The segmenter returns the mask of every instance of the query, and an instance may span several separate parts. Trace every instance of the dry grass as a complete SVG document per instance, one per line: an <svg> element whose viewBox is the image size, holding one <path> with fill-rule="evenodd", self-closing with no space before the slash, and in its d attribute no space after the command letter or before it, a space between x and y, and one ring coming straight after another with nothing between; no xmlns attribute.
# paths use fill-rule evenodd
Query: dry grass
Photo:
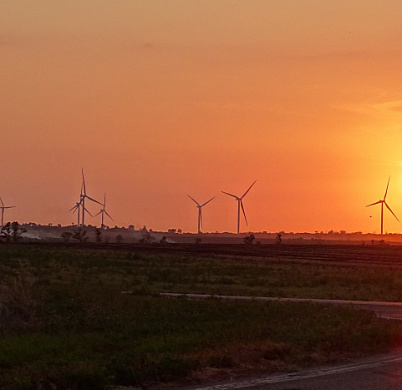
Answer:
<svg viewBox="0 0 402 390"><path fill-rule="evenodd" d="M10 332L25 330L36 327L40 321L39 318L39 314L40 304L33 294L34 287L36 283L36 278L30 274L26 273L22 273L18 276L9 278L0 282L0 331L2 334Z"/></svg>

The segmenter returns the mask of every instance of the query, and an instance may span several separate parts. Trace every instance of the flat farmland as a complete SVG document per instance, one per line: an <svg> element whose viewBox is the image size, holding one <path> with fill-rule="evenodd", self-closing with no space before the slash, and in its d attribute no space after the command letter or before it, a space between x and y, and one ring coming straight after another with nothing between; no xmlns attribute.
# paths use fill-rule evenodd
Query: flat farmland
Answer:
<svg viewBox="0 0 402 390"><path fill-rule="evenodd" d="M395 302L402 301L402 246L296 246L274 245L249 247L245 245L154 245L146 247L135 245L110 245L102 247L88 245L84 247L76 246L22 246L15 252L3 253L9 259L16 257L18 261L10 260L3 271L12 273L17 269L40 277L40 283L49 283L53 285L74 284L87 287L104 285L139 295L157 294L166 292L311 298L389 301Z"/></svg>
<svg viewBox="0 0 402 390"><path fill-rule="evenodd" d="M347 307L317 306L307 303L257 302L223 302L213 299L197 302L159 297L164 292L290 297L396 301L402 300L402 248L390 246L322 246L168 245L141 246L137 245L18 245L0 245L0 387L9 389L62 388L102 388L115 385L162 388L165 384L190 383L245 375L258 372L274 372L341 361L383 351L401 344L402 329L400 323L378 319L372 314Z"/></svg>

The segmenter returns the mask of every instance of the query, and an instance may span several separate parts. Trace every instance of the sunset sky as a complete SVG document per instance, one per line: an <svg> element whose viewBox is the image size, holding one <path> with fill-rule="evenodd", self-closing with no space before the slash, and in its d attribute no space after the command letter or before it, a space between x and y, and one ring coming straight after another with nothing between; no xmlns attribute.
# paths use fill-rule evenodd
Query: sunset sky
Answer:
<svg viewBox="0 0 402 390"><path fill-rule="evenodd" d="M81 183L81 167L85 170L88 195L101 201L107 192L107 210L115 220L108 225L146 227L158 230L177 228L196 233L197 210L187 193L202 203L217 196L203 211L203 231L236 231L236 201L220 191L242 195L254 180L258 181L244 200L249 226L242 221L242 231L296 232L338 230L380 232L380 206L364 207L383 197L389 175L391 179L387 201L398 217L402 218L402 0L110 0L2 0L0 4L0 157L1 167L0 194L5 204L18 206L6 212L6 221L71 224L77 217L68 211L78 201ZM385 231L401 233L402 227L388 211L385 215ZM86 220L89 224L101 224L98 218ZM89 205L90 211L98 212L100 207Z"/></svg>

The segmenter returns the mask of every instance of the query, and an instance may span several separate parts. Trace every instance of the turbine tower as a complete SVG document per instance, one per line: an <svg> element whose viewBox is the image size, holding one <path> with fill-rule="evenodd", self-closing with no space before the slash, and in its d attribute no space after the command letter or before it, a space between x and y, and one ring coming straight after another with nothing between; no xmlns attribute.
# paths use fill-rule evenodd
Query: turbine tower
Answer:
<svg viewBox="0 0 402 390"><path fill-rule="evenodd" d="M222 191L225 194L233 197L237 200L238 204L238 208L237 227L237 234L241 233L240 232L240 209L242 210L247 226L248 224L247 219L243 204L243 199L247 194L256 182L255 180L253 183L241 197Z"/></svg>
<svg viewBox="0 0 402 390"><path fill-rule="evenodd" d="M215 197L212 198L206 202L201 205L193 198L189 195L188 195L190 199L194 201L196 203L198 210L198 234L201 234L202 218L202 207L203 207L214 199Z"/></svg>
<svg viewBox="0 0 402 390"><path fill-rule="evenodd" d="M105 208L106 204L106 192L104 195L104 202L102 206L102 208L95 216L102 214L101 225L101 229L105 228L104 227L104 214L105 214L113 221L114 221L112 217L108 214Z"/></svg>
<svg viewBox="0 0 402 390"><path fill-rule="evenodd" d="M389 186L390 181L390 177L389 177L385 193L383 199L371 204L370 204L365 207L369 207L377 204L381 204L381 237L383 234L383 221L384 209L384 205L385 205L395 218L399 221L399 220L392 210L391 209L386 202L386 198Z"/></svg>
<svg viewBox="0 0 402 390"><path fill-rule="evenodd" d="M1 207L0 205L0 207L2 211L1 216L1 227L5 226L4 225L4 210L7 209L11 208L15 208L17 206L5 206L0 196Z"/></svg>

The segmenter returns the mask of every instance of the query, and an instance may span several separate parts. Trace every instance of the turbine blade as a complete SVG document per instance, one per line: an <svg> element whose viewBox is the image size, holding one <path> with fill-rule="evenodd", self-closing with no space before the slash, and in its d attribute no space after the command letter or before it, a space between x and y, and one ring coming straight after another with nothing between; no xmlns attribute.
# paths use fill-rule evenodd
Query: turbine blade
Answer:
<svg viewBox="0 0 402 390"><path fill-rule="evenodd" d="M374 205L379 204L383 202L381 199L380 201L378 201L374 203L370 204L364 207L369 207Z"/></svg>
<svg viewBox="0 0 402 390"><path fill-rule="evenodd" d="M77 203L75 206L68 210L71 211L78 208L79 207Z"/></svg>
<svg viewBox="0 0 402 390"><path fill-rule="evenodd" d="M189 198L194 201L197 205L198 206L200 206L198 202L193 198L189 195L188 196Z"/></svg>
<svg viewBox="0 0 402 390"><path fill-rule="evenodd" d="M220 191L223 193L230 196L234 197L236 199L240 199L238 197L232 194L228 193L224 191Z"/></svg>
<svg viewBox="0 0 402 390"><path fill-rule="evenodd" d="M392 214L398 221L399 223L399 219L398 218L391 209L385 201L384 203L385 205Z"/></svg>
<svg viewBox="0 0 402 390"><path fill-rule="evenodd" d="M84 207L83 206L84 211L85 211L92 217L94 216Z"/></svg>
<svg viewBox="0 0 402 390"><path fill-rule="evenodd" d="M84 195L86 195L86 191L85 180L83 168L82 169L82 180L83 180L82 184L82 188Z"/></svg>
<svg viewBox="0 0 402 390"><path fill-rule="evenodd" d="M0 200L3 207L4 207L4 204L1 197L0 196Z"/></svg>
<svg viewBox="0 0 402 390"><path fill-rule="evenodd" d="M385 201L387 194L389 186L390 181L390 177L389 177L386 189L383 200Z"/></svg>
<svg viewBox="0 0 402 390"><path fill-rule="evenodd" d="M1 208L14 208L17 206L4 206Z"/></svg>
<svg viewBox="0 0 402 390"><path fill-rule="evenodd" d="M241 199L245 197L252 187L253 187L257 180L256 179L253 183L247 190L243 195L241 198Z"/></svg>
<svg viewBox="0 0 402 390"><path fill-rule="evenodd" d="M115 220L104 210L105 214L113 221Z"/></svg>
<svg viewBox="0 0 402 390"><path fill-rule="evenodd" d="M242 201L240 201L241 207L246 223L247 227L248 225L248 223L246 215Z"/></svg>
<svg viewBox="0 0 402 390"><path fill-rule="evenodd" d="M102 213L104 211L102 210L100 211L96 214L93 216L95 217Z"/></svg>
<svg viewBox="0 0 402 390"><path fill-rule="evenodd" d="M212 198L200 206L203 207L204 206L213 200L215 197Z"/></svg>
<svg viewBox="0 0 402 390"><path fill-rule="evenodd" d="M104 194L104 201L103 205L105 208L106 202L106 191Z"/></svg>
<svg viewBox="0 0 402 390"><path fill-rule="evenodd" d="M96 200L86 195L85 196L85 197L92 201L97 203L103 206L103 204Z"/></svg>

